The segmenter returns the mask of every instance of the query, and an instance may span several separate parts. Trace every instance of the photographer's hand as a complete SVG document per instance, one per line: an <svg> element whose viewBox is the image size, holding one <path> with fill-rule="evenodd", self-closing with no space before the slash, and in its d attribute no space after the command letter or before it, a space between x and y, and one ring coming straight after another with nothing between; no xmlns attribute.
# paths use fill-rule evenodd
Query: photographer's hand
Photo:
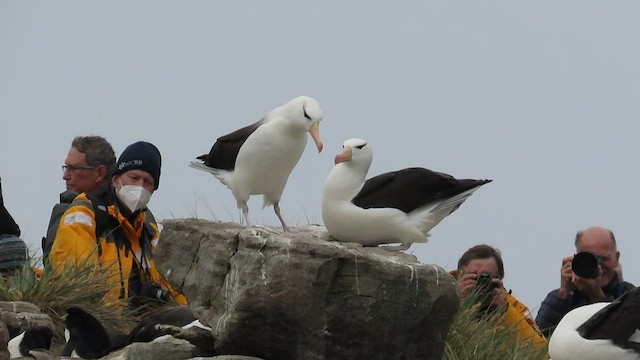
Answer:
<svg viewBox="0 0 640 360"><path fill-rule="evenodd" d="M492 282L494 285L492 301L491 302L491 306L496 308L506 306L507 302L507 292L503 285L502 279L497 278L492 278Z"/></svg>
<svg viewBox="0 0 640 360"><path fill-rule="evenodd" d="M572 289L572 279L574 275L572 269L572 264L573 256L569 256L571 257L566 257L562 259L561 274L561 284L558 293L558 297L562 299L566 299Z"/></svg>
<svg viewBox="0 0 640 360"><path fill-rule="evenodd" d="M607 298L601 286L602 282L602 274L603 272L601 266L598 266L598 273L597 277L593 279L589 279L583 278L573 274L572 281L576 288L593 302Z"/></svg>
<svg viewBox="0 0 640 360"><path fill-rule="evenodd" d="M457 286L460 297L464 298L468 296L476 285L477 274L473 273L463 273L458 279L456 284Z"/></svg>

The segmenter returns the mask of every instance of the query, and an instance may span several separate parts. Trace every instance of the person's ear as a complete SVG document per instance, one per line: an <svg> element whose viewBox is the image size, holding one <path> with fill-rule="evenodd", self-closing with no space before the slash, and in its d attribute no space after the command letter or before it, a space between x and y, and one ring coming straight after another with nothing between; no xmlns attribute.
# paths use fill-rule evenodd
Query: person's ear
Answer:
<svg viewBox="0 0 640 360"><path fill-rule="evenodd" d="M98 177L101 183L107 179L107 177L108 174L106 166L102 165L99 165L96 169L98 172Z"/></svg>
<svg viewBox="0 0 640 360"><path fill-rule="evenodd" d="M111 179L111 183L114 188L117 188L119 184L119 175L113 175Z"/></svg>

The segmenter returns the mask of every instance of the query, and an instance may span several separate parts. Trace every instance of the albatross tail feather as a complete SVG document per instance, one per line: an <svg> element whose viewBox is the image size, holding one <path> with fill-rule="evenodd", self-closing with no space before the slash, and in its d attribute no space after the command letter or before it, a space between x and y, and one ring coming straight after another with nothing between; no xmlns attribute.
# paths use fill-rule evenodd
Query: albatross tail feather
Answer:
<svg viewBox="0 0 640 360"><path fill-rule="evenodd" d="M193 161L191 162L190 162L189 166L195 169L207 172L214 174L214 172L216 169L206 166L205 164L200 162Z"/></svg>
<svg viewBox="0 0 640 360"><path fill-rule="evenodd" d="M216 177L219 181L225 185L229 186L231 178L231 171L223 170L210 167L198 162L192 161L194 162L190 162L189 166L195 169L203 171L210 173Z"/></svg>

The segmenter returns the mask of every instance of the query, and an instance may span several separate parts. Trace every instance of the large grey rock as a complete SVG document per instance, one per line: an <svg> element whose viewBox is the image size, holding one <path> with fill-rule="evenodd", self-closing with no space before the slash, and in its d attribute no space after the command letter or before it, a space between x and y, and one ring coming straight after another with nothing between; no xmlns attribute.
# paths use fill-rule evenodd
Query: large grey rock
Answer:
<svg viewBox="0 0 640 360"><path fill-rule="evenodd" d="M105 360L157 360L161 359L184 360L193 358L198 355L198 351L196 347L185 340L168 337L160 341L156 341L145 343L135 342L120 350L113 352L101 359Z"/></svg>
<svg viewBox="0 0 640 360"><path fill-rule="evenodd" d="M212 326L217 354L240 354L274 360L303 359L441 359L445 338L459 304L453 278L439 266L420 264L414 256L401 253L392 253L379 248L363 248L360 244L332 242L323 227L310 226L302 229L307 236L293 239L284 236L275 228L248 228L235 224L189 219L165 221L155 261L169 281L186 295L193 310L202 322Z"/></svg>

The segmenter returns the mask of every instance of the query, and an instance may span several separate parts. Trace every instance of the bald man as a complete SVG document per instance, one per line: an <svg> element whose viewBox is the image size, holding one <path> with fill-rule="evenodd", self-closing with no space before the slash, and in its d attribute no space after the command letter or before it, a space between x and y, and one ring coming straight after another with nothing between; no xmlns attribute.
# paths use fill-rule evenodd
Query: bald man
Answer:
<svg viewBox="0 0 640 360"><path fill-rule="evenodd" d="M635 286L619 278L618 273L620 253L617 249L615 237L611 230L600 227L591 227L577 232L575 240L576 253L588 252L596 256L600 262L595 278L584 278L575 274L572 269L573 255L562 259L560 288L551 291L543 301L536 317L536 322L545 335L550 336L554 329L565 314L577 307L600 301L612 301Z"/></svg>

